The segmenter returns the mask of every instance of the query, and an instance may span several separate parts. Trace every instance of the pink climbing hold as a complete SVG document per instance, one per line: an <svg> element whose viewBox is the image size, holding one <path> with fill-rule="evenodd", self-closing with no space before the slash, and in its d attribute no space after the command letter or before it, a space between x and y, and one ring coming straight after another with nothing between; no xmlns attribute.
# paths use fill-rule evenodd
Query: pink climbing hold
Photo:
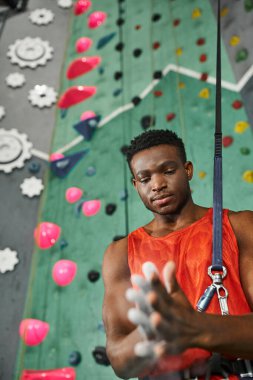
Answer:
<svg viewBox="0 0 253 380"><path fill-rule="evenodd" d="M68 203L73 203L77 202L81 198L83 194L83 190L79 188L75 187L71 187L66 190L65 197Z"/></svg>
<svg viewBox="0 0 253 380"><path fill-rule="evenodd" d="M64 158L64 155L60 153L56 152L54 154L53 152L50 156L49 161L51 162L59 159Z"/></svg>
<svg viewBox="0 0 253 380"><path fill-rule="evenodd" d="M88 111L83 112L80 117L80 120L83 121L90 118L96 117L96 114L92 111L88 110Z"/></svg>
<svg viewBox="0 0 253 380"><path fill-rule="evenodd" d="M98 55L93 57L85 57L79 58L73 61L69 66L67 70L67 74L66 75L68 79L73 79L81 75L85 74L94 69L101 63L101 59Z"/></svg>
<svg viewBox="0 0 253 380"><path fill-rule="evenodd" d="M62 286L66 286L70 284L73 280L76 274L77 268L77 264L74 262L70 260L60 260L55 263L55 264L53 268L52 275L53 279L57 285Z"/></svg>
<svg viewBox="0 0 253 380"><path fill-rule="evenodd" d="M70 107L87 99L96 94L96 87L92 86L73 86L66 90L60 98L57 104L59 108L61 108L65 109Z"/></svg>
<svg viewBox="0 0 253 380"><path fill-rule="evenodd" d="M57 225L53 223L47 222L43 222L38 225L34 231L34 236L37 246L42 249L47 249L55 245L56 242L59 238L61 232L61 228Z"/></svg>
<svg viewBox="0 0 253 380"><path fill-rule="evenodd" d="M82 37L77 40L75 45L77 54L78 53L81 53L86 51L91 47L93 42L90 38L86 37Z"/></svg>
<svg viewBox="0 0 253 380"><path fill-rule="evenodd" d="M22 339L26 345L31 346L35 346L40 344L46 337L48 333L49 329L49 324L40 320L34 319L25 319L21 321L19 328L19 333Z"/></svg>
<svg viewBox="0 0 253 380"><path fill-rule="evenodd" d="M101 206L101 201L99 200L90 200L92 201L87 201L83 203L82 210L82 211L84 215L89 217L90 216L96 215L100 210Z"/></svg>
<svg viewBox="0 0 253 380"><path fill-rule="evenodd" d="M80 15L88 11L92 4L91 1L87 0L78 0L74 5L74 14L76 15Z"/></svg>
<svg viewBox="0 0 253 380"><path fill-rule="evenodd" d="M106 21L107 15L105 12L97 11L89 15L88 20L88 27L92 29L99 27Z"/></svg>
<svg viewBox="0 0 253 380"><path fill-rule="evenodd" d="M74 368L70 367L67 367L63 368L44 370L23 370L22 372L21 379L19 380L75 380L76 378L76 373Z"/></svg>

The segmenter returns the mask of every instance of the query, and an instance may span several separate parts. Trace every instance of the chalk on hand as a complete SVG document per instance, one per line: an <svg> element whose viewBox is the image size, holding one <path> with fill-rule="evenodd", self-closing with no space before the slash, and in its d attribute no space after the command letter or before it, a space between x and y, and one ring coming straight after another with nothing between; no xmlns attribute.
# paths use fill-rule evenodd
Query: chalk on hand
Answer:
<svg viewBox="0 0 253 380"><path fill-rule="evenodd" d="M133 302L134 302L139 306L140 310L149 315L151 314L153 310L151 306L147 301L144 292L141 290L134 289L132 288L128 288L126 292L126 297L128 301Z"/></svg>
<svg viewBox="0 0 253 380"><path fill-rule="evenodd" d="M137 286L138 288L142 289L142 290L145 294L149 292L151 290L151 286L149 282L142 276L137 274L133 274L131 277L131 281L133 285Z"/></svg>
<svg viewBox="0 0 253 380"><path fill-rule="evenodd" d="M148 281L152 281L151 280L153 273L159 274L158 270L154 263L150 262L145 262L142 266L142 271L145 277Z"/></svg>
<svg viewBox="0 0 253 380"><path fill-rule="evenodd" d="M149 336L154 334L154 332L153 328L150 323L149 317L143 312L142 311L135 308L130 308L128 311L128 318L132 323L136 325L140 325L144 330L147 335Z"/></svg>
<svg viewBox="0 0 253 380"><path fill-rule="evenodd" d="M139 357L144 357L155 358L156 356L154 351L155 341L141 341L143 342L138 342L134 347L134 353Z"/></svg>

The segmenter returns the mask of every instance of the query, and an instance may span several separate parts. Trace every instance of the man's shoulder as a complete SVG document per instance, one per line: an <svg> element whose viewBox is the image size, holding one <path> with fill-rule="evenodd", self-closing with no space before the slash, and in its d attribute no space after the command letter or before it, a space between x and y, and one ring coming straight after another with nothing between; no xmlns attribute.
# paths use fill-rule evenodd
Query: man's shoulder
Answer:
<svg viewBox="0 0 253 380"><path fill-rule="evenodd" d="M237 211L229 210L228 213L229 218L232 222L232 220L236 222L245 223L253 223L253 211L249 210L245 210Z"/></svg>
<svg viewBox="0 0 253 380"><path fill-rule="evenodd" d="M130 272L128 264L128 238L127 236L119 240L114 241L109 245L105 252L103 262L103 275L104 279L109 278L107 277L120 278L120 277L129 278L130 276Z"/></svg>
<svg viewBox="0 0 253 380"><path fill-rule="evenodd" d="M250 232L250 236L251 234L251 230L253 227L253 211L248 210L236 211L229 210L228 215L231 224L237 239L237 240L246 235L248 236Z"/></svg>
<svg viewBox="0 0 253 380"><path fill-rule="evenodd" d="M127 253L128 245L128 235L124 237L110 243L106 250L105 255L113 255L118 253L125 252Z"/></svg>

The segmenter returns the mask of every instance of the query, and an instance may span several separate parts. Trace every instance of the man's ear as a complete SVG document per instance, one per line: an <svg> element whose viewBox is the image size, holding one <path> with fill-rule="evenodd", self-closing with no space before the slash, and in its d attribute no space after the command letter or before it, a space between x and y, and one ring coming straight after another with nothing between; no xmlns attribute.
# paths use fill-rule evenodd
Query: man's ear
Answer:
<svg viewBox="0 0 253 380"><path fill-rule="evenodd" d="M186 161L184 165L189 182L192 179L193 175L193 165L191 161Z"/></svg>
<svg viewBox="0 0 253 380"><path fill-rule="evenodd" d="M133 176L131 180L133 187L134 185L135 190L136 188L137 182L135 178Z"/></svg>

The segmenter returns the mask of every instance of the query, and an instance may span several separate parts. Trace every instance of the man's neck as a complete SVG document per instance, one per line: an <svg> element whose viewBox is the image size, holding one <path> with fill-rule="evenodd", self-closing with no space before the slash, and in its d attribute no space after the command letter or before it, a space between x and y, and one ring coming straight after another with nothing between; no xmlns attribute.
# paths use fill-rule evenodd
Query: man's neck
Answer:
<svg viewBox="0 0 253 380"><path fill-rule="evenodd" d="M154 218L149 224L144 227L147 231L149 233L153 236L162 236L174 231L181 229L190 225L199 219L204 216L207 211L207 208L199 206L193 203L192 198L186 205L176 212L171 214L164 215L154 214Z"/></svg>

